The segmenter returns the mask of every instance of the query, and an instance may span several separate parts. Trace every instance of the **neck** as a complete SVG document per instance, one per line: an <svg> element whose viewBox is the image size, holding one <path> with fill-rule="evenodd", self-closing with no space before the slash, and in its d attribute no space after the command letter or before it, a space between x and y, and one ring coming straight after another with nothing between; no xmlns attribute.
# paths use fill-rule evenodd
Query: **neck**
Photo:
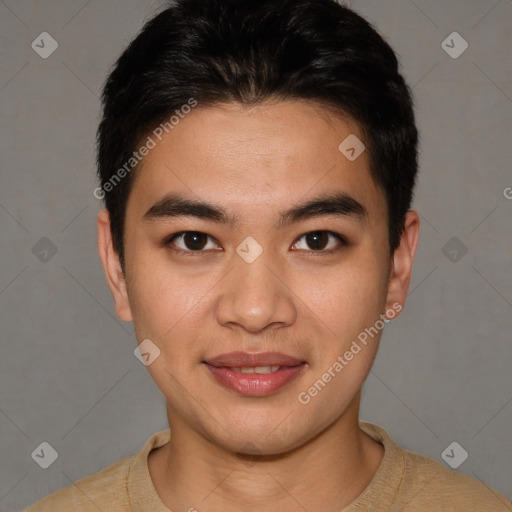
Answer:
<svg viewBox="0 0 512 512"><path fill-rule="evenodd" d="M384 448L358 428L358 405L303 445L286 453L267 456L242 456L223 449L179 421L174 416L170 422L171 442L152 452L148 459L149 470L157 492L166 506L173 511L204 510L211 512L229 512L250 509L254 512L269 512L287 510L316 512L338 511L352 502L368 485L382 460Z"/></svg>

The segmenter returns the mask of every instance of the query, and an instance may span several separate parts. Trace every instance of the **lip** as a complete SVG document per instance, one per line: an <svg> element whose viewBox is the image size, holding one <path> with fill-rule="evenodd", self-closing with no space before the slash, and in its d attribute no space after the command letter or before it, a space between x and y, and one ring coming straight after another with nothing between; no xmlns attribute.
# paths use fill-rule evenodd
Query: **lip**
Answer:
<svg viewBox="0 0 512 512"><path fill-rule="evenodd" d="M279 352L271 352L251 353L239 351L222 354L212 358L207 359L205 362L210 365L216 367L245 367L268 366L286 366L290 367L299 365L306 362L305 361Z"/></svg>
<svg viewBox="0 0 512 512"><path fill-rule="evenodd" d="M261 397L275 393L299 376L306 366L306 362L285 354L274 352L252 354L244 352L232 352L209 359L203 363L217 381L225 387L242 395L252 397ZM231 368L253 367L257 366L281 366L277 371L266 374L249 374L236 371Z"/></svg>

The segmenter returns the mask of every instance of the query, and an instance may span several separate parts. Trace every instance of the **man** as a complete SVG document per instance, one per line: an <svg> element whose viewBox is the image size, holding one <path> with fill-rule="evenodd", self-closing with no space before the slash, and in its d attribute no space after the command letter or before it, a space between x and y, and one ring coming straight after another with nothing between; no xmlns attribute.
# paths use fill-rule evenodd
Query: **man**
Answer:
<svg viewBox="0 0 512 512"><path fill-rule="evenodd" d="M123 460L46 498L28 511L112 510L119 511L310 511L511 511L511 501L470 478L450 471L434 461L400 449L383 429L358 420L361 388L372 366L384 325L400 314L407 294L419 232L419 216L410 208L417 170L417 135L410 92L399 72L394 52L365 20L332 0L180 0L150 21L122 55L104 87L102 120L98 133L98 170L101 183L94 195L105 198L106 208L98 214L98 248L119 318L133 321L141 357L166 400L169 428L152 436L138 455Z"/></svg>

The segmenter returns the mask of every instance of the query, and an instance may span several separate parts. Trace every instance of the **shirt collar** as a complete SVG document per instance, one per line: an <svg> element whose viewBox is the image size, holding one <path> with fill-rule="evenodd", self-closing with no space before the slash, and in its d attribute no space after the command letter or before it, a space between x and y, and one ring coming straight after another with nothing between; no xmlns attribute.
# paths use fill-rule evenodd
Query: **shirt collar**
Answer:
<svg viewBox="0 0 512 512"><path fill-rule="evenodd" d="M137 454L131 467L128 477L128 494L132 512L171 512L161 500L156 491L149 472L148 463L148 456L150 451L166 444L170 439L170 430L168 429L153 434L146 442L141 451Z"/></svg>
<svg viewBox="0 0 512 512"><path fill-rule="evenodd" d="M383 458L375 474L367 487L351 504L344 508L341 512L356 512L364 510L373 510L376 505L383 510L387 510L396 500L400 485L405 473L405 459L403 451L389 436L385 430L373 424L359 421L359 425L362 430L376 441L383 445L385 450ZM154 434L148 439L140 452L136 455L128 476L128 493L132 512L171 512L160 499L152 482L148 467L148 456L151 450L166 444L170 439L170 430L166 429Z"/></svg>

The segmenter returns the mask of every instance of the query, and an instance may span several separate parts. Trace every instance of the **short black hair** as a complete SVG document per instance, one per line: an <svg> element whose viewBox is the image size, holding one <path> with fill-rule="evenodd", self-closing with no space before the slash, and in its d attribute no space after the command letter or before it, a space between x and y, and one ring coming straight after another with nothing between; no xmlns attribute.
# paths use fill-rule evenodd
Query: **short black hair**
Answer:
<svg viewBox="0 0 512 512"><path fill-rule="evenodd" d="M256 105L268 100L310 100L354 119L362 130L369 155L372 178L385 193L387 204L390 253L399 246L406 212L410 209L417 172L417 153L418 135L414 118L412 92L401 75L395 53L369 22L350 9L332 0L178 0L146 23L142 30L121 55L107 79L102 94L103 116L97 132L99 191L110 214L113 243L124 271L124 231L126 207L137 166L134 152L145 138L160 124L168 131L173 123L166 122L175 114L182 115L190 105L208 106L234 102L244 105Z"/></svg>

